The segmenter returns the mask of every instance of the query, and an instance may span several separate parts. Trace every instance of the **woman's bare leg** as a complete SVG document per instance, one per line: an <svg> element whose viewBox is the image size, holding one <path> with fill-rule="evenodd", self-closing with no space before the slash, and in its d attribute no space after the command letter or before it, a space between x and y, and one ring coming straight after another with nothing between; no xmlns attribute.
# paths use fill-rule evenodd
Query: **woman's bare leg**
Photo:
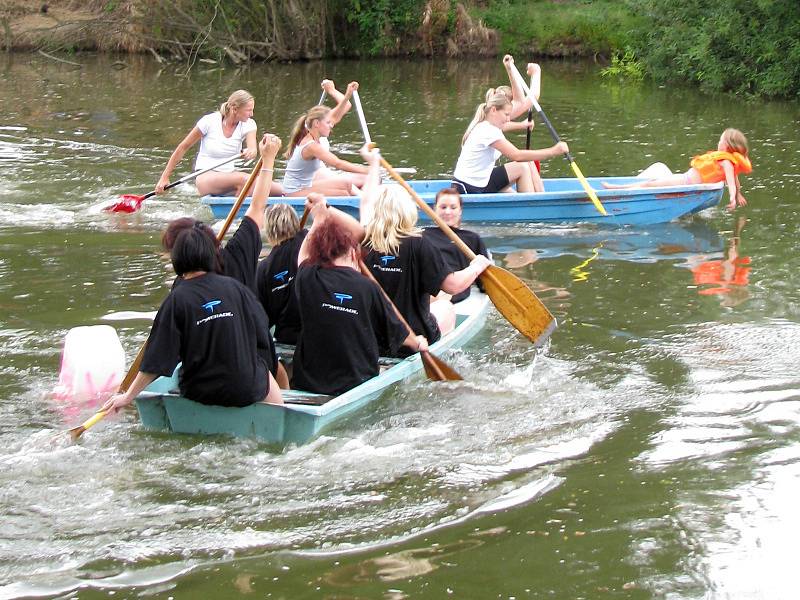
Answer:
<svg viewBox="0 0 800 600"><path fill-rule="evenodd" d="M437 321L441 334L444 335L454 329L456 320L456 315L454 306L450 301L441 299L431 303L430 306L430 312L433 314Z"/></svg>
<svg viewBox="0 0 800 600"><path fill-rule="evenodd" d="M516 183L517 192L535 192L530 169L527 163L510 162L505 164L504 166L506 170L510 184Z"/></svg>
<svg viewBox="0 0 800 600"><path fill-rule="evenodd" d="M237 195L245 185L249 177L248 173L238 171L221 173L223 172L211 172L202 174L196 178L196 184L199 195ZM281 184L273 180L270 187L269 196L280 196L283 192Z"/></svg>
<svg viewBox="0 0 800 600"><path fill-rule="evenodd" d="M280 405L284 404L280 388L274 377L272 375L268 370L267 374L269 379L269 390L264 400L265 403Z"/></svg>

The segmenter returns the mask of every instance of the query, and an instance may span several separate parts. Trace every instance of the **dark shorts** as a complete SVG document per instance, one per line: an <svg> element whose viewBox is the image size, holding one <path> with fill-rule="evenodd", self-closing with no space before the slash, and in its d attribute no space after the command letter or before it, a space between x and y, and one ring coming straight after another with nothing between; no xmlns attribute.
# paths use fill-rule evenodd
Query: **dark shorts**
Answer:
<svg viewBox="0 0 800 600"><path fill-rule="evenodd" d="M509 185L509 181L507 171L503 165L499 165L493 169L488 182L484 188L474 186L456 179L451 180L455 187L461 190L466 194L494 193L499 192Z"/></svg>

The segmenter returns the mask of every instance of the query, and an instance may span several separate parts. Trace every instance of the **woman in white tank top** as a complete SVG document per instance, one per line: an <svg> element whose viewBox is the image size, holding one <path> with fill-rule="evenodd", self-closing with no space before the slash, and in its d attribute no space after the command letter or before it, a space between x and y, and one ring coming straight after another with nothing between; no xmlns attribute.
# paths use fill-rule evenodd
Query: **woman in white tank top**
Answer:
<svg viewBox="0 0 800 600"><path fill-rule="evenodd" d="M327 138L333 128L350 108L349 98L358 87L358 82L350 82L344 95L337 91L332 81L324 80L322 85L327 94L338 101L334 110L324 106L315 106L299 117L294 126L285 156L288 160L283 183L284 194L288 196L304 196L311 192L318 192L328 196L350 196L357 192L356 188L363 184L368 168L364 165L355 164L340 158L330 151ZM346 172L341 174L327 172L324 165Z"/></svg>

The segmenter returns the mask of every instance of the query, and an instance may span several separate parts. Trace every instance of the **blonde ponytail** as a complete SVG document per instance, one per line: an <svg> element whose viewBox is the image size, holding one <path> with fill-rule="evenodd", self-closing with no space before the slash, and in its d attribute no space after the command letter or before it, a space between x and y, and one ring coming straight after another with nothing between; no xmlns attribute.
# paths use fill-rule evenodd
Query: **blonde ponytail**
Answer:
<svg viewBox="0 0 800 600"><path fill-rule="evenodd" d="M485 102L478 105L473 119L467 128L462 138L462 147L472 131L478 124L486 119L486 116L492 107L499 109L512 104L511 101L505 93L502 88L489 88L485 95Z"/></svg>
<svg viewBox="0 0 800 600"><path fill-rule="evenodd" d="M315 120L323 119L331 110L329 107L318 105L313 107L300 116L294 123L290 137L290 141L283 158L290 159L295 148L305 136Z"/></svg>

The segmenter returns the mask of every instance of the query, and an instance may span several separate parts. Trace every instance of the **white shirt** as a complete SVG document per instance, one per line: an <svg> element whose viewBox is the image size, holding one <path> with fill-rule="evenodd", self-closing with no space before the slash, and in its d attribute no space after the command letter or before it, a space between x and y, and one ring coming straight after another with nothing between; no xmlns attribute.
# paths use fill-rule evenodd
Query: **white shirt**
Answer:
<svg viewBox="0 0 800 600"><path fill-rule="evenodd" d="M490 146L493 142L506 138L500 129L486 121L482 121L475 126L469 134L463 146L454 171L454 178L476 187L485 187L488 183L496 161L503 153Z"/></svg>
<svg viewBox="0 0 800 600"><path fill-rule="evenodd" d="M257 130L257 125L252 118L244 122L239 122L229 138L224 135L222 127L222 116L219 111L202 116L196 125L202 134L200 147L195 164L195 171L213 166L227 158L231 158L241 152L243 143L248 133ZM217 171L229 172L235 170L232 162L218 168Z"/></svg>

